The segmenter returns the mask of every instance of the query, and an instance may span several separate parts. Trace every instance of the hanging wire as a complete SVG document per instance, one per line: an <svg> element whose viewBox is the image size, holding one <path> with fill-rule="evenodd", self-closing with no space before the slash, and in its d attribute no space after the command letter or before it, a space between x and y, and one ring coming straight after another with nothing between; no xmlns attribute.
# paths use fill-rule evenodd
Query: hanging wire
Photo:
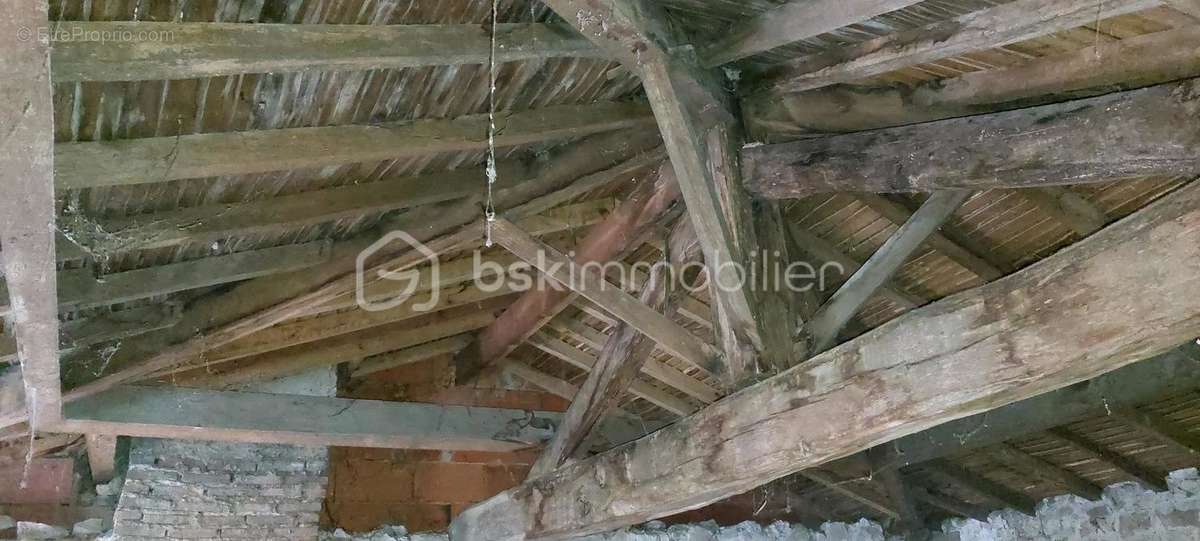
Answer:
<svg viewBox="0 0 1200 541"><path fill-rule="evenodd" d="M496 109L497 70L496 65L498 18L498 0L492 0L491 41L489 79L489 113L488 154L486 171L487 179L487 186L485 212L485 247L493 247L492 231L496 216L496 211L493 196L493 188L497 178L496 155L496 147L495 143L496 129L495 119Z"/></svg>

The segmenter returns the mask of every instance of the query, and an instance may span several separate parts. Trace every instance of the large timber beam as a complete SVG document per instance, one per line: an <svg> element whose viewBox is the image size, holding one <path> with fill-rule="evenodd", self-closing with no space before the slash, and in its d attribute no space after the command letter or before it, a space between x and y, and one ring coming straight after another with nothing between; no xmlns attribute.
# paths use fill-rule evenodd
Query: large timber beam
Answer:
<svg viewBox="0 0 1200 541"><path fill-rule="evenodd" d="M593 226L573 250L573 262L579 265L605 264L620 259L629 251L641 245L674 205L679 196L678 186L669 166L660 166L657 174L640 179L628 198L603 221ZM492 325L483 330L474 344L460 352L455 358L456 378L461 382L468 381L512 352L571 303L576 296L570 290L560 287L534 287L526 292Z"/></svg>
<svg viewBox="0 0 1200 541"><path fill-rule="evenodd" d="M1192 150L1200 141L1200 123L1196 122L1200 100L1200 80L1190 80L1051 105L861 133L824 137L746 149L743 153L745 186L763 198L796 198L827 191L892 192L917 192L951 188L982 189L1034 187L1108 181L1119 178L1148 175L1190 175L1200 172L1200 160Z"/></svg>
<svg viewBox="0 0 1200 541"><path fill-rule="evenodd" d="M1180 294L1200 286L1200 184L1191 184L1087 239L1009 277L915 310L861 337L728 398L650 436L620 448L565 467L499 495L461 514L451 526L451 536L461 540L560 539L608 530L691 509L785 476L936 425L1080 382L1169 349L1200 334L1200 298Z"/></svg>
<svg viewBox="0 0 1200 541"><path fill-rule="evenodd" d="M793 0L780 6L762 13L745 22L734 25L724 37L705 47L700 53L703 64L709 67L715 67L782 46L804 40L865 21L886 13L904 8L914 4L920 0Z"/></svg>
<svg viewBox="0 0 1200 541"><path fill-rule="evenodd" d="M546 412L529 412L522 410L439 405L162 387L123 386L67 405L64 430L99 434L162 438L305 445L444 450L511 451L538 444L550 435L550 426L561 419L561 414ZM615 435L612 439L622 441L628 435Z"/></svg>
<svg viewBox="0 0 1200 541"><path fill-rule="evenodd" d="M44 27L47 23L47 7L43 2L9 4L0 18L0 69L6 74L0 81L0 123L4 126L0 141L0 186L4 187L0 201L0 242L3 246L3 269L8 287L8 300L13 307L11 317L23 370L23 382L32 429L37 430L53 425L61 418L62 400L59 379L59 326L55 268L55 203L53 183L54 152L52 94L50 84L49 44L35 35L28 40L30 30Z"/></svg>
<svg viewBox="0 0 1200 541"><path fill-rule="evenodd" d="M488 148L488 114L444 120L424 120L367 125L296 128L159 137L115 141L62 143L55 146L55 186L61 190L102 186L159 183L173 180L310 168L393 159L446 152L482 150ZM646 107L630 103L604 103L580 106L573 105L498 114L495 144L500 147L520 146L629 128L652 126L652 119Z"/></svg>
<svg viewBox="0 0 1200 541"><path fill-rule="evenodd" d="M948 21L937 22L921 28L889 34L878 38L794 60L770 76L769 86L781 91L801 91L873 77L904 68L972 52L999 47L1095 23L1100 20L1152 8L1161 4L1160 0L1018 0L991 8L969 13Z"/></svg>
<svg viewBox="0 0 1200 541"><path fill-rule="evenodd" d="M797 339L798 304L753 293L752 288L736 287L741 281L737 271L751 268L751 253L779 253L787 261L787 249L778 220L762 220L763 227L756 229L750 202L739 186L736 150L743 143L733 119L731 100L718 73L705 71L687 47L670 48L679 43L659 5L643 0L546 0L546 4L600 48L641 77L674 168L687 209L697 231L713 284L715 321L724 354L725 382L735 388L761 372L775 373L789 367L806 353L797 349ZM778 210L769 205L762 216L778 216Z"/></svg>
<svg viewBox="0 0 1200 541"><path fill-rule="evenodd" d="M184 79L255 73L392 69L425 66L475 64L488 64L493 46L490 29L480 25L320 25L276 24L58 21L51 27L53 34L65 38L56 41L53 51L53 79L55 83L89 81L138 81L168 79ZM588 41L563 30L546 24L500 24L496 30L496 62L546 59L556 57L595 57L600 54ZM144 36L148 39L116 40L101 37L126 34Z"/></svg>
<svg viewBox="0 0 1200 541"><path fill-rule="evenodd" d="M761 92L743 100L743 112L748 129L756 140L769 141L821 133L853 132L988 113L1093 96L1200 76L1200 26L1187 26L1182 28L1105 42L1067 53L1037 58L1013 67L978 71L911 87L860 87L841 85L797 93Z"/></svg>

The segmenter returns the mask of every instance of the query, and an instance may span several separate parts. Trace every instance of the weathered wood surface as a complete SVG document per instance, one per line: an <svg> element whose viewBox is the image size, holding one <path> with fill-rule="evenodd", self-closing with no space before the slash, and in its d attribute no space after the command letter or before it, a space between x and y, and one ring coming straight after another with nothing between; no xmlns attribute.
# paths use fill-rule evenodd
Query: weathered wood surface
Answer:
<svg viewBox="0 0 1200 541"><path fill-rule="evenodd" d="M173 247L190 243L206 243L241 235L276 234L328 222L443 202L478 194L480 178L485 176L483 169L468 169L411 177L390 178L375 182L348 185L248 202L228 204L213 204L122 218L103 220L100 225L105 234L90 239L85 231L77 233L74 238L87 239L90 251L101 254L113 254L119 251ZM529 174L520 163L501 162L498 166L497 190L529 180Z"/></svg>
<svg viewBox="0 0 1200 541"><path fill-rule="evenodd" d="M621 259L623 255L642 244L646 237L673 206L679 196L678 186L670 172L669 166L659 167L659 172L640 179L626 200L603 221L591 227L586 235L573 250L573 259L578 265L602 264ZM508 355L570 304L575 296L571 291L552 282L543 282L526 292L491 325L481 332L476 342L458 354L455 360L456 378L460 383L470 381L482 371ZM503 235L497 231L497 239Z"/></svg>
<svg viewBox="0 0 1200 541"><path fill-rule="evenodd" d="M1069 102L979 116L749 148L743 151L744 175L747 189L760 196L773 199L802 197L823 191L916 192L950 188L981 189L1034 187L1108 181L1119 178L1148 175L1188 175L1200 172L1200 159L1194 151L1200 144L1200 79L1190 80Z"/></svg>
<svg viewBox="0 0 1200 541"><path fill-rule="evenodd" d="M116 469L117 437L110 435L89 434L85 436L86 446L86 452L92 480L96 483L107 483L113 479Z"/></svg>
<svg viewBox="0 0 1200 541"><path fill-rule="evenodd" d="M742 103L748 129L755 140L768 141L832 132L852 132L988 113L1088 97L1200 76L1200 25L1187 27L1100 43L1071 52L1032 59L1017 66L977 71L908 88L890 87L881 88L841 85L797 93L762 92L746 97Z"/></svg>
<svg viewBox="0 0 1200 541"><path fill-rule="evenodd" d="M160 387L124 386L67 405L65 428L92 434L259 443L411 449L495 451L513 451L540 442L548 435L548 430L528 427L529 412L509 409L451 406L304 396ZM558 422L562 414L534 411L535 418L545 423Z"/></svg>
<svg viewBox="0 0 1200 541"><path fill-rule="evenodd" d="M0 300L0 304L11 303L13 312L8 316L15 333L22 365L26 399L34 430L52 425L60 419L62 404L59 376L59 329L55 253L55 203L52 178L54 165L53 108L50 80L49 45L33 31L47 24L47 5L40 2L20 2L6 5L0 19L0 74L0 121L0 186L4 187L0 201L0 242L4 249L2 265L8 288L8 298Z"/></svg>
<svg viewBox="0 0 1200 541"><path fill-rule="evenodd" d="M450 528L453 538L475 540L559 539L612 529L702 506L778 478L952 420L991 409L1100 375L1194 339L1200 331L1200 297L1180 294L1200 286L1200 184L1191 184L1087 239L1016 274L919 309L629 445L565 467L502 494L461 514Z"/></svg>
<svg viewBox="0 0 1200 541"><path fill-rule="evenodd" d="M488 63L492 49L490 27L478 25L350 25L135 22L121 21L58 21L52 31L75 38L57 41L52 53L54 82L105 81L136 81L197 78L254 73L393 69L410 67ZM601 54L585 39L548 24L499 24L497 29L496 62L507 62L564 57L597 57ZM92 41L89 36L119 35L124 32L147 39Z"/></svg>
<svg viewBox="0 0 1200 541"><path fill-rule="evenodd" d="M1096 457L1099 461L1109 464L1122 473L1135 479L1146 487L1158 491L1165 491L1170 490L1166 481L1167 473L1144 467L1116 452L1110 450L1065 428L1059 427L1048 431L1051 436Z"/></svg>
<svg viewBox="0 0 1200 541"><path fill-rule="evenodd" d="M620 400L635 381L654 350L654 343L629 323L622 323L613 331L604 344L598 359L564 416L562 423L531 469L529 477L534 478L550 472L579 452L587 437L600 420L616 409ZM686 290L680 287L678 282L685 266L700 260L698 240L690 221L683 217L673 228L669 242L666 264L654 267L638 298L645 305L670 317L674 312L680 298L686 295Z"/></svg>
<svg viewBox="0 0 1200 541"><path fill-rule="evenodd" d="M919 0L794 0L764 12L747 21L734 24L726 34L715 42L704 47L700 52L702 63L709 67L715 67L779 47L811 38L916 4Z"/></svg>
<svg viewBox="0 0 1200 541"><path fill-rule="evenodd" d="M686 362L701 371L711 375L717 354L713 348L692 334L689 330L643 304L634 297L607 283L605 279L592 269L583 266L551 247L530 236L505 219L499 219L495 224L493 236L497 242L553 280L595 303L622 321L631 325L648 336L666 351Z"/></svg>
<svg viewBox="0 0 1200 541"><path fill-rule="evenodd" d="M809 329L813 339L813 350L817 352L823 351L834 345L841 330L872 296L891 278L933 232L937 230L972 194L968 191L940 191L935 193L852 275L812 317Z"/></svg>
<svg viewBox="0 0 1200 541"><path fill-rule="evenodd" d="M104 342L119 340L169 327L181 320L181 307L178 303L167 304L146 306L98 315L90 318L62 323L59 342L60 350L64 351ZM16 341L6 336L0 338L0 363L16 361Z"/></svg>
<svg viewBox="0 0 1200 541"><path fill-rule="evenodd" d="M102 186L159 183L172 180L258 173L377 161L440 153L488 149L488 114L444 120L422 120L381 124L296 128L158 137L112 141L62 143L55 146L55 186L60 190ZM500 147L526 145L629 128L651 127L653 120L647 107L631 103L601 103L597 104L557 106L537 110L499 113L496 118L498 133L494 143Z"/></svg>
<svg viewBox="0 0 1200 541"><path fill-rule="evenodd" d="M885 35L878 38L794 60L770 76L769 86L779 91L801 91L873 77L904 68L972 52L999 47L1095 23L1100 20L1156 7L1162 0L1019 0L991 8L972 12L947 21L932 23L924 27Z"/></svg>

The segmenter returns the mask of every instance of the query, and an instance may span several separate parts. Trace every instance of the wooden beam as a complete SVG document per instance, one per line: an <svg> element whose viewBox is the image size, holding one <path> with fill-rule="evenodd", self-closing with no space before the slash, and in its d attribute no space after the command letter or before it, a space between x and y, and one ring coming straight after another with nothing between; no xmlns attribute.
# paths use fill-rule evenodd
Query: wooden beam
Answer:
<svg viewBox="0 0 1200 541"><path fill-rule="evenodd" d="M730 103L731 99L719 74L703 71L698 60L687 54L688 48L679 44L660 5L643 0L546 0L546 4L590 40L641 77L678 179L682 196L702 244L712 283L727 285L713 288L718 333L724 354L725 380L734 389L763 372L774 373L787 368L806 355L798 347L798 314L777 312L795 307L791 304L762 302L749 288L732 287L741 281L737 270L751 268L751 253L787 253L787 247L770 241L782 241L783 235L771 235L759 241L749 200L739 187L736 151L742 144Z"/></svg>
<svg viewBox="0 0 1200 541"><path fill-rule="evenodd" d="M1014 509L1032 517L1036 515L1036 501L1024 493L1013 489L954 464L944 460L940 460L926 466L953 485L982 497L997 507L1005 507Z"/></svg>
<svg viewBox="0 0 1200 541"><path fill-rule="evenodd" d="M928 237L928 246L979 277L985 281L992 281L1004 276L1011 270L1008 263L985 257L986 251L980 247L970 246L959 236L951 237L954 232L953 228L944 228L939 232L935 232ZM913 213L907 206L887 197L866 193L854 195L859 200L888 220L899 226L907 222Z"/></svg>
<svg viewBox="0 0 1200 541"><path fill-rule="evenodd" d="M666 351L711 376L716 355L712 347L700 340L674 321L646 306L630 295L608 284L603 277L529 235L507 220L498 219L494 226L493 233L495 241L555 281L596 303L619 319L635 328L652 339Z"/></svg>
<svg viewBox="0 0 1200 541"><path fill-rule="evenodd" d="M1087 239L1009 277L912 311L861 337L819 355L812 360L725 399L642 440L538 478L535 490L527 485L512 489L459 515L451 527L452 537L472 540L559 539L604 531L702 506L784 476L936 425L1089 379L1169 349L1200 334L1200 298L1179 294L1200 287L1200 184L1190 184Z"/></svg>
<svg viewBox="0 0 1200 541"><path fill-rule="evenodd" d="M1165 3L1169 6L1181 12L1186 14L1195 19L1200 20L1200 3L1196 0L1165 0Z"/></svg>
<svg viewBox="0 0 1200 541"><path fill-rule="evenodd" d="M0 301L12 303L10 320L16 336L31 427L36 431L51 427L61 419L62 401L59 377L59 325L55 267L55 197L52 180L54 161L53 103L50 82L49 45L36 31L47 24L47 6L39 2L8 5L0 17L0 35L8 36L0 46L0 68L7 76L0 79L0 120L4 133L0 140L0 185L4 186L4 195L0 199L0 243L4 248L3 269L8 286L8 298Z"/></svg>
<svg viewBox="0 0 1200 541"><path fill-rule="evenodd" d="M859 271L862 265L839 250L831 243L807 230L802 228L796 222L790 222L789 231L799 248L817 260L810 263L819 270L823 270L822 266L828 263L832 263L840 267L836 284L844 283L849 276ZM928 301L906 292L898 286L885 284L878 289L877 294L904 309L911 309L919 307Z"/></svg>
<svg viewBox="0 0 1200 541"><path fill-rule="evenodd" d="M1047 431L1050 436L1094 456L1100 461L1108 464L1124 474L1138 481L1148 488L1159 491L1167 491L1166 473L1153 471L1116 452L1107 449L1093 441L1078 434L1064 427L1057 427Z"/></svg>
<svg viewBox="0 0 1200 541"><path fill-rule="evenodd" d="M1057 485L1063 489L1078 496L1095 501L1101 499L1103 495L1102 488L1087 480L1067 470L1018 449L1008 444L1001 444L988 449L988 454L1013 469Z"/></svg>
<svg viewBox="0 0 1200 541"><path fill-rule="evenodd" d="M925 522L925 518L915 505L913 493L915 488L905 480L900 470L890 466L893 460L888 449L884 447L877 447L862 455L858 455L863 457L870 468L870 475L879 485L887 496L892 508L897 511L900 528L905 531L914 531L922 528Z"/></svg>
<svg viewBox="0 0 1200 541"><path fill-rule="evenodd" d="M50 28L57 35L81 37L56 41L52 56L54 82L107 81L134 81L199 78L254 73L350 71L488 63L492 48L490 28L479 25L352 25L137 22L117 21L58 21ZM495 49L497 63L565 57L596 57L600 54L588 41L549 24L498 24ZM122 35L161 36L162 40L89 40L88 36Z"/></svg>
<svg viewBox="0 0 1200 541"><path fill-rule="evenodd" d="M591 227L586 235L573 250L573 263L579 265L603 265L622 258L624 254L641 245L644 239L670 210L679 196L678 187L672 176L662 173L670 168L660 167L658 173L649 178L642 178L624 202L603 221ZM574 293L545 281L541 281L527 291L493 324L480 333L477 342L455 357L456 377L459 382L469 381L516 349L530 336L569 305L575 297ZM523 255L504 242L505 228L511 224L502 220L493 226L496 242L523 259L525 255L537 259L537 252L542 245L517 226L517 238L526 238L534 244L525 246L530 251Z"/></svg>
<svg viewBox="0 0 1200 541"><path fill-rule="evenodd" d="M736 23L720 39L704 48L700 54L703 64L709 67L715 67L795 42L801 41L871 19L880 15L913 5L920 0L819 0L813 1L793 0L757 15L748 21Z"/></svg>
<svg viewBox="0 0 1200 541"><path fill-rule="evenodd" d="M194 289L294 271L318 265L328 260L331 254L330 243L325 240L307 243L260 249L110 274L97 278L87 274L71 273L60 275L58 301L64 311L117 304Z"/></svg>
<svg viewBox="0 0 1200 541"><path fill-rule="evenodd" d="M825 472L817 469L811 469L798 472L799 476L806 478L842 496L850 499L894 521L900 518L899 512L888 502L884 501L876 495L851 485L852 481L840 480Z"/></svg>
<svg viewBox="0 0 1200 541"><path fill-rule="evenodd" d="M598 359L593 355L572 346L556 338L540 333L532 336L528 339L530 345L585 372L593 371ZM667 392L641 381L635 381L629 387L630 393L667 411L676 415L684 416L692 413L697 409L686 401L678 398Z"/></svg>
<svg viewBox="0 0 1200 541"><path fill-rule="evenodd" d="M973 195L970 191L937 191L864 263L812 317L809 328L813 339L813 351L823 351L834 345L840 332L846 324L861 308L900 268L925 241L934 232L964 203Z"/></svg>
<svg viewBox="0 0 1200 541"><path fill-rule="evenodd" d="M959 516L963 518L973 518L985 523L988 519L989 509L935 492L926 487L920 486L915 486L910 488L914 497L931 507L939 509L949 514Z"/></svg>
<svg viewBox="0 0 1200 541"><path fill-rule="evenodd" d="M85 436L87 457L90 468L92 480L97 484L106 483L112 480L116 469L117 437L112 435L89 434Z"/></svg>
<svg viewBox="0 0 1200 541"><path fill-rule="evenodd" d="M90 252L106 255L123 251L172 247L194 243L209 243L236 236L278 233L349 218L443 202L478 194L479 179L485 175L482 169L467 169L412 177L390 178L375 182L348 185L243 203L208 205L99 221L100 234L85 230L73 232L72 237L86 243ZM508 187L529 179L529 174L520 163L502 161L498 170L497 188Z"/></svg>
<svg viewBox="0 0 1200 541"><path fill-rule="evenodd" d="M577 453L596 424L616 408L620 400L635 381L654 350L654 343L629 323L622 323L608 338L602 349L599 357L564 416L564 420L531 469L528 478L535 478L557 468ZM700 261L698 240L689 220L681 218L673 228L669 243L667 264L654 267L642 288L639 299L643 304L668 317L673 315L680 300L687 292L676 283L686 265Z"/></svg>
<svg viewBox="0 0 1200 541"><path fill-rule="evenodd" d="M967 53L999 47L1095 23L1101 20L1156 7L1162 0L1018 0L991 8L969 13L948 21L932 23L922 28L892 33L878 38L800 58L777 70L768 84L781 91L801 91L873 77L908 67L940 60Z"/></svg>
<svg viewBox="0 0 1200 541"><path fill-rule="evenodd" d="M820 133L862 131L995 112L1093 96L1200 76L1200 57L1194 53L1200 45L1200 25L1098 43L1075 51L1030 59L1017 66L971 72L951 79L940 79L911 87L861 87L841 85L797 93L764 92L748 96L742 103L748 129L756 140L771 141Z"/></svg>
<svg viewBox="0 0 1200 541"><path fill-rule="evenodd" d="M750 148L742 151L747 189L766 198L796 198L827 191L893 192L917 192L951 188L975 189L1016 188L1111 181L1118 178L1149 175L1189 175L1200 171L1200 160L1184 150L1200 136L1195 117L1196 90L1200 81L1195 79L1091 98L1018 110L854 134L832 136Z"/></svg>
<svg viewBox="0 0 1200 541"><path fill-rule="evenodd" d="M423 404L162 387L124 386L68 404L64 427L77 432L128 436L255 443L412 449L511 451L539 443L548 432L534 428L512 431L506 429L528 426L529 413L525 411L477 407L442 406ZM547 422L556 422L562 417L556 413L534 412L535 418Z"/></svg>
<svg viewBox="0 0 1200 541"><path fill-rule="evenodd" d="M406 365L424 361L447 355L453 355L469 344L471 340L470 334L463 334L430 342L401 350L368 357L353 365L351 373L351 378L363 378L375 373Z"/></svg>
<svg viewBox="0 0 1200 541"><path fill-rule="evenodd" d="M55 186L61 190L104 186L158 183L174 180L311 168L451 152L482 150L488 148L488 114L444 120L421 120L381 124L277 129L241 132L198 134L97 142L72 142L55 145ZM499 131L494 143L499 147L519 146L652 125L649 109L632 103L602 103L587 105L555 106L537 110L499 113L495 119Z"/></svg>

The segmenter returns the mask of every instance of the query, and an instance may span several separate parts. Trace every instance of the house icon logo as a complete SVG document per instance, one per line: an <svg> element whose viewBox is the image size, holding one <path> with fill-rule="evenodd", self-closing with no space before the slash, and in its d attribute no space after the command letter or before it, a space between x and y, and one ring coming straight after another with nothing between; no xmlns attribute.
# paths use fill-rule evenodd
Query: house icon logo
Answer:
<svg viewBox="0 0 1200 541"><path fill-rule="evenodd" d="M439 304L440 291L437 285L440 281L440 265L437 253L405 231L392 231L361 251L356 258L355 291L357 305L368 312L378 312L396 308L411 300L420 300L411 305L412 312L430 312ZM420 257L419 261L394 270L378 266L368 267L367 261L380 252L395 253L406 249L415 250ZM427 261L428 267L422 264Z"/></svg>

